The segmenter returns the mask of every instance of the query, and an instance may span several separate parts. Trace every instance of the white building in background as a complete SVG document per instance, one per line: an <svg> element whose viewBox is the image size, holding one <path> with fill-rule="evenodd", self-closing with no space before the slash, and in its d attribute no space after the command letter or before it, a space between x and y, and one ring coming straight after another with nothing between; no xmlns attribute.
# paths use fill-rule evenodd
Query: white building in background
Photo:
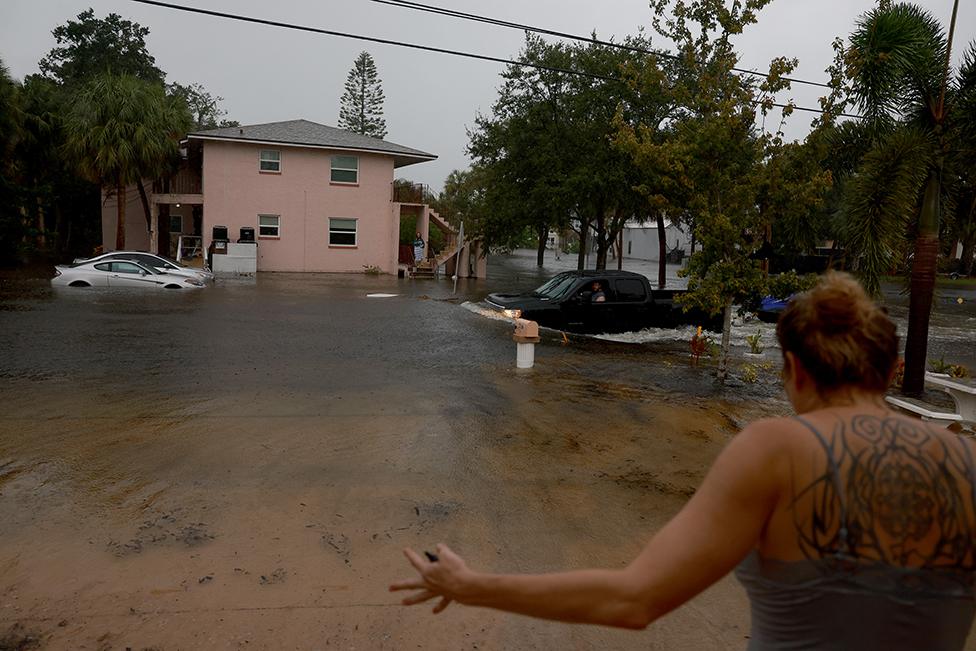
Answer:
<svg viewBox="0 0 976 651"><path fill-rule="evenodd" d="M626 224L623 231L623 257L642 260L659 261L659 236L656 221L650 221L643 223L632 221ZM690 253L690 233L683 227L665 220L665 234L666 252L670 252L676 248L683 251L686 258Z"/></svg>

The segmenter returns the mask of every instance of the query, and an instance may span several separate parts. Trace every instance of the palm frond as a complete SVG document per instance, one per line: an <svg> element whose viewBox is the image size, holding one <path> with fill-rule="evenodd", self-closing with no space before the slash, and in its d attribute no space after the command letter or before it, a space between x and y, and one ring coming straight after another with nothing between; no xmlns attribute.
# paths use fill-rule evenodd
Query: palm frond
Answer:
<svg viewBox="0 0 976 651"><path fill-rule="evenodd" d="M880 289L880 277L891 268L897 252L903 248L907 226L915 216L922 186L927 176L936 146L932 136L919 129L906 127L892 133L867 154L846 188L842 209L843 229L848 249L854 258L854 267L869 293L878 294Z"/></svg>
<svg viewBox="0 0 976 651"><path fill-rule="evenodd" d="M99 76L83 87L77 96L65 124L67 139L66 152L76 163L80 172L93 181L105 183L134 182L163 173L178 153L178 138L189 126L190 117L185 109L166 96L163 86L128 75L116 75L108 73Z"/></svg>
<svg viewBox="0 0 976 651"><path fill-rule="evenodd" d="M856 105L874 122L885 123L925 108L929 98L938 94L942 79L942 66L947 45L944 31L940 23L932 14L916 5L908 3L900 3L867 12L858 22L855 31L851 34L846 63L851 80L851 91Z"/></svg>

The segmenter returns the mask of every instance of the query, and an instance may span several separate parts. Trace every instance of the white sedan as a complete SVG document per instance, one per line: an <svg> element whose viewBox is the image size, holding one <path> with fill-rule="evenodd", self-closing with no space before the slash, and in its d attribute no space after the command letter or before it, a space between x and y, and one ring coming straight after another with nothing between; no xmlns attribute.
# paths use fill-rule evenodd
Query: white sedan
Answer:
<svg viewBox="0 0 976 651"><path fill-rule="evenodd" d="M55 277L51 280L52 286L83 287L113 287L155 289L195 289L205 287L205 282L199 278L158 272L133 261L125 260L97 260L73 265L59 265L55 267Z"/></svg>
<svg viewBox="0 0 976 651"><path fill-rule="evenodd" d="M135 262L144 267L163 273L196 278L208 282L214 281L214 274L207 269L188 267L166 257L151 253L139 251L114 251L90 258L81 258L73 260L75 264L108 260L127 260Z"/></svg>

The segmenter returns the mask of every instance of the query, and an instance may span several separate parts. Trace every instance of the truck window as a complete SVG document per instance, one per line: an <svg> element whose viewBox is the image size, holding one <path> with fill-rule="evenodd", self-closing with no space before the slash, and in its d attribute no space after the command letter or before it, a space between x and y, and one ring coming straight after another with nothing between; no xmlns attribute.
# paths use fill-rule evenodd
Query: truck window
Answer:
<svg viewBox="0 0 976 651"><path fill-rule="evenodd" d="M615 281L616 291L616 296L615 300L618 302L641 302L645 301L647 296L644 283L636 279L618 279Z"/></svg>
<svg viewBox="0 0 976 651"><path fill-rule="evenodd" d="M561 281L570 274L559 274L551 279L535 290L535 293L544 295L548 295L548 291L553 287L561 282Z"/></svg>
<svg viewBox="0 0 976 651"><path fill-rule="evenodd" d="M548 282L535 291L536 294L542 296L555 300L561 298L565 293L569 291L576 282L575 276L568 274L564 276L558 276Z"/></svg>

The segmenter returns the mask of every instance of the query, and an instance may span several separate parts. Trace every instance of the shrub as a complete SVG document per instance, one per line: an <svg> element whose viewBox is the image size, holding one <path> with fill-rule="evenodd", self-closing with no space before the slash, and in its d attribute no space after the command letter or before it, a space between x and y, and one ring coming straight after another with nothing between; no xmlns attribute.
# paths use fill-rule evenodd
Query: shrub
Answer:
<svg viewBox="0 0 976 651"><path fill-rule="evenodd" d="M899 358L893 378L892 382L892 386L898 389L901 389L903 383L905 367L905 363L903 358Z"/></svg>
<svg viewBox="0 0 976 651"><path fill-rule="evenodd" d="M740 370L741 378L744 382L751 383L757 383L759 375L757 367L749 363L741 365Z"/></svg>
<svg viewBox="0 0 976 651"><path fill-rule="evenodd" d="M748 335L746 338L747 343L749 344L751 353L756 354L761 354L765 348L761 343L762 333L759 329L755 335Z"/></svg>
<svg viewBox="0 0 976 651"><path fill-rule="evenodd" d="M812 273L803 275L798 274L793 270L769 277L769 294L777 298L784 299L796 293L808 290L814 286L818 280L818 276Z"/></svg>
<svg viewBox="0 0 976 651"><path fill-rule="evenodd" d="M969 372L968 368L960 364L954 364L946 362L943 355L939 360L930 360L930 367L934 373L943 374L956 378L964 378L969 377Z"/></svg>

